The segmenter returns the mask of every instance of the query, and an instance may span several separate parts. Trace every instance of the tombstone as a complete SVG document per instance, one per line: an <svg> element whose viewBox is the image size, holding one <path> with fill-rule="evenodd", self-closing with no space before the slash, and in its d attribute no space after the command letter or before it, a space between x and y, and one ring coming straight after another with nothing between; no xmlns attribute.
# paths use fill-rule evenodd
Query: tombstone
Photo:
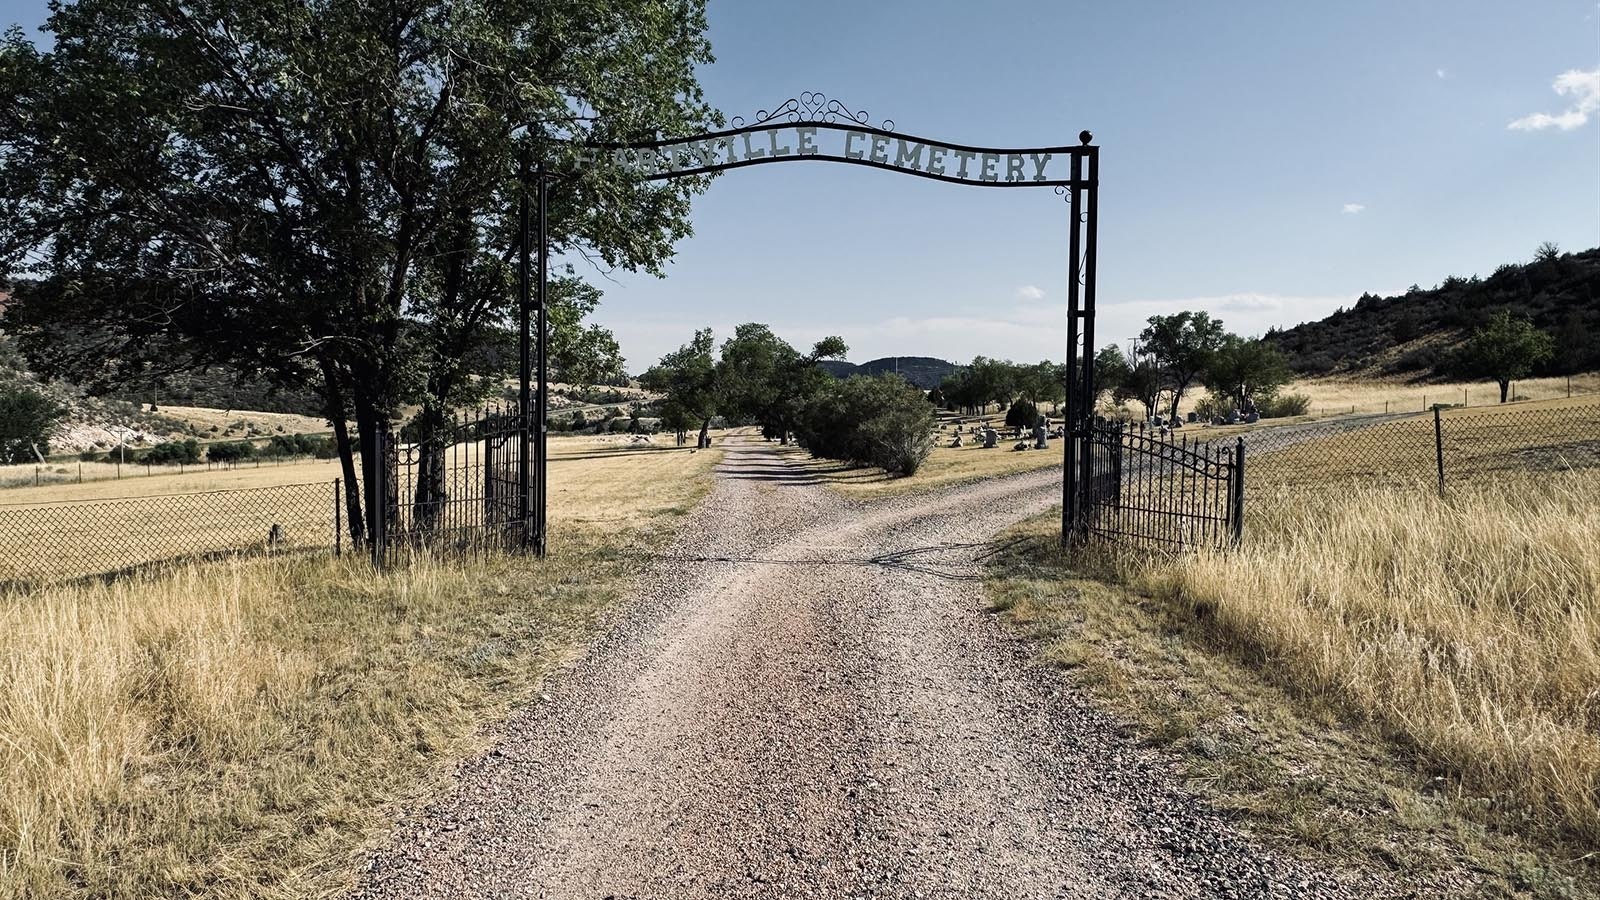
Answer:
<svg viewBox="0 0 1600 900"><path fill-rule="evenodd" d="M1238 424L1239 419L1237 411L1235 410L1228 413L1223 424L1230 425Z"/></svg>
<svg viewBox="0 0 1600 900"><path fill-rule="evenodd" d="M1224 418L1220 416L1214 416L1211 423L1212 425L1219 426L1226 424Z"/></svg>
<svg viewBox="0 0 1600 900"><path fill-rule="evenodd" d="M1199 418L1198 413L1194 411L1189 411L1186 418L1188 423L1193 424L1197 423Z"/></svg>
<svg viewBox="0 0 1600 900"><path fill-rule="evenodd" d="M1034 444L1034 449L1048 449L1047 434L1047 430L1045 422L1041 417L1033 430Z"/></svg>
<svg viewBox="0 0 1600 900"><path fill-rule="evenodd" d="M1151 420L1153 425L1158 428L1164 426L1164 421L1163 417L1159 415L1154 415Z"/></svg>
<svg viewBox="0 0 1600 900"><path fill-rule="evenodd" d="M1244 422L1247 424L1255 424L1259 421L1260 417L1256 411L1252 410L1244 416Z"/></svg>
<svg viewBox="0 0 1600 900"><path fill-rule="evenodd" d="M958 430L949 446L953 448L958 448L963 446L961 435Z"/></svg>
<svg viewBox="0 0 1600 900"><path fill-rule="evenodd" d="M1018 441L1013 447L1013 451L1025 451L1029 449L1029 443L1026 441Z"/></svg>
<svg viewBox="0 0 1600 900"><path fill-rule="evenodd" d="M998 434L993 428L987 428L982 432L983 448L987 449L991 449L997 446Z"/></svg>
<svg viewBox="0 0 1600 900"><path fill-rule="evenodd" d="M1177 417L1173 417L1168 424L1171 429L1179 429L1183 427L1183 421Z"/></svg>

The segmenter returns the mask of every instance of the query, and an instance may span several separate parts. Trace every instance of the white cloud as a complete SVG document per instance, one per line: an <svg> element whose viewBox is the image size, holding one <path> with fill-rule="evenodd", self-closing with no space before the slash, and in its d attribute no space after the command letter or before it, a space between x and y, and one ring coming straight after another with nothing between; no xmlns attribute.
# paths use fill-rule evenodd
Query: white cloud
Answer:
<svg viewBox="0 0 1600 900"><path fill-rule="evenodd" d="M1507 127L1512 130L1541 130L1553 127L1564 131L1574 129L1587 123L1591 114L1600 109L1600 68L1591 71L1569 70L1556 77L1552 86L1558 95L1572 97L1573 105L1559 114L1536 113L1511 121Z"/></svg>
<svg viewBox="0 0 1600 900"><path fill-rule="evenodd" d="M1443 68L1437 68L1435 71L1438 79L1443 80L1447 79L1448 75L1447 71Z"/></svg>
<svg viewBox="0 0 1600 900"><path fill-rule="evenodd" d="M1342 208L1342 212L1346 214L1359 214L1366 208L1364 204L1351 202L1343 204Z"/></svg>
<svg viewBox="0 0 1600 900"><path fill-rule="evenodd" d="M1028 300L1037 300L1041 299L1045 296L1045 292L1039 287L1030 284L1022 286L1016 289L1015 294L1017 298Z"/></svg>

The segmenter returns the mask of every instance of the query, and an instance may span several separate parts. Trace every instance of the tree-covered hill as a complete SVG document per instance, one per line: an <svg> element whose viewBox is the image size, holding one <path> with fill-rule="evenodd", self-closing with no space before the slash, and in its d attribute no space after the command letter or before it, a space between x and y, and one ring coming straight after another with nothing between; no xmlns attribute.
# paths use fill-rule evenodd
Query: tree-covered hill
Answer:
<svg viewBox="0 0 1600 900"><path fill-rule="evenodd" d="M1543 245L1530 263L1502 265L1488 278L1452 276L1430 290L1414 286L1403 294L1387 297L1364 294L1353 307L1339 310L1325 319L1271 332L1264 337L1284 351L1295 371L1307 375L1352 374L1414 377L1449 376L1450 350L1502 309L1528 320L1554 338L1556 354L1535 374L1560 375L1600 368L1600 248L1563 254L1551 245Z"/></svg>
<svg viewBox="0 0 1600 900"><path fill-rule="evenodd" d="M875 359L858 365L843 361L825 360L818 363L828 372L839 378L846 378L852 375L874 375L887 372L896 372L911 383L925 390L930 390L938 386L943 378L955 371L956 364L937 358L906 356Z"/></svg>

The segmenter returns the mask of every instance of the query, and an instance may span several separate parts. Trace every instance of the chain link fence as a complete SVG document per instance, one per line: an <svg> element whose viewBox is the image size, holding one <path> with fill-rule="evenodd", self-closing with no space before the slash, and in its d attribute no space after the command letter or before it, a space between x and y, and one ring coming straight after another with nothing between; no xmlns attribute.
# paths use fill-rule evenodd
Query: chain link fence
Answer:
<svg viewBox="0 0 1600 900"><path fill-rule="evenodd" d="M337 552L340 548L342 488L338 480L256 488L85 501L0 504L0 586L25 588L70 579L119 572L153 564L242 553Z"/></svg>
<svg viewBox="0 0 1600 900"><path fill-rule="evenodd" d="M1451 486L1513 474L1600 469L1600 400L1589 403L1540 408L1514 408L1489 410L1436 407L1427 413L1398 416L1378 415L1265 429L1245 436L1250 462L1248 489L1253 496L1278 490L1342 490L1354 487L1427 485L1447 495Z"/></svg>

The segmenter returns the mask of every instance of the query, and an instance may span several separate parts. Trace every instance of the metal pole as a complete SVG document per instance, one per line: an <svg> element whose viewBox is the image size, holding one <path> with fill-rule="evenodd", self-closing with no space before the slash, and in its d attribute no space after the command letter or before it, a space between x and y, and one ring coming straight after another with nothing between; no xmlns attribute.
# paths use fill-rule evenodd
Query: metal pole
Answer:
<svg viewBox="0 0 1600 900"><path fill-rule="evenodd" d="M1232 499L1233 512L1232 533L1232 541L1236 546L1242 539L1242 530L1244 509L1245 445L1244 440L1241 435L1237 440L1235 451L1234 470L1233 475L1234 481L1233 485L1234 495Z"/></svg>
<svg viewBox="0 0 1600 900"><path fill-rule="evenodd" d="M1062 539L1066 543L1076 529L1078 519L1076 505L1078 490L1077 442L1079 438L1078 387L1078 359L1080 247L1080 234L1082 155L1075 153L1072 157L1072 183L1070 190L1069 280L1068 291L1066 406L1065 422Z"/></svg>
<svg viewBox="0 0 1600 900"><path fill-rule="evenodd" d="M1445 479L1444 460L1442 440L1442 427L1441 412L1439 408L1435 407L1434 412L1434 420L1436 444L1436 459L1438 478L1438 488L1441 499L1445 494Z"/></svg>
<svg viewBox="0 0 1600 900"><path fill-rule="evenodd" d="M342 539L341 488L341 479L337 478L333 482L333 523L335 556L342 556Z"/></svg>
<svg viewBox="0 0 1600 900"><path fill-rule="evenodd" d="M1093 443L1090 439L1095 413L1094 373L1095 351L1094 341L1095 325L1095 276L1096 272L1098 160L1097 148L1089 146L1093 135L1085 131L1079 135L1087 156L1088 178L1085 215L1084 259L1083 263L1084 283L1082 297L1082 409L1078 412L1084 424L1084 443L1079 463L1081 470L1079 483L1086 500L1089 487L1093 482ZM1079 508L1080 526L1087 523L1083 518L1087 510Z"/></svg>
<svg viewBox="0 0 1600 900"><path fill-rule="evenodd" d="M541 160L538 169L537 200L537 227L539 238L539 248L536 292L537 344L537 392L535 396L536 458L536 495L534 541L535 554L542 557L546 551L546 500L548 452L547 443L547 401L548 355L547 299L549 238L547 215L547 183L545 163Z"/></svg>
<svg viewBox="0 0 1600 900"><path fill-rule="evenodd" d="M519 167L518 251L519 378L519 422L518 437L520 444L518 467L519 498L518 503L520 543L524 548L530 543L530 447L529 418L532 405L531 398L532 363L530 330L531 300L530 254L531 250L530 199L528 193L529 172L527 154L524 150Z"/></svg>

